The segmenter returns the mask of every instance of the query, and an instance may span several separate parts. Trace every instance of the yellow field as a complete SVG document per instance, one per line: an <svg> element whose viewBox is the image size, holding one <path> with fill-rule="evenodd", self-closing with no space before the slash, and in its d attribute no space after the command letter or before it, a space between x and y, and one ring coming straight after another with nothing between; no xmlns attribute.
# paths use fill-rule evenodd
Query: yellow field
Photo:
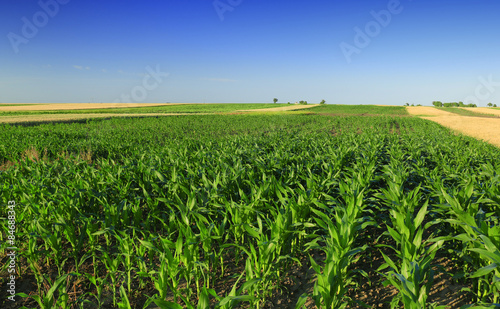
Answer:
<svg viewBox="0 0 500 309"><path fill-rule="evenodd" d="M497 146L500 146L500 119L479 117L463 116L451 113L432 107L407 107L408 112L413 115L436 122L444 126L459 132L488 142ZM480 113L499 114L500 111L487 108L472 108L472 111L476 111Z"/></svg>
<svg viewBox="0 0 500 309"><path fill-rule="evenodd" d="M476 108L462 108L473 112L475 112L485 114L497 115L500 116L500 109L496 109L484 107L480 107Z"/></svg>
<svg viewBox="0 0 500 309"><path fill-rule="evenodd" d="M456 115L433 107L420 106L418 107L406 107L407 110L409 114L416 116L449 116Z"/></svg>

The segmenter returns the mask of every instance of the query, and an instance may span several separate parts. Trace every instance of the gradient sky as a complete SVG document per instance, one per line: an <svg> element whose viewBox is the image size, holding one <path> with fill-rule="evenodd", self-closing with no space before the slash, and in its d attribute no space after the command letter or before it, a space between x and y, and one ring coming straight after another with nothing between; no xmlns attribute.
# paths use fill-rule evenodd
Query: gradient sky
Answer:
<svg viewBox="0 0 500 309"><path fill-rule="evenodd" d="M140 0L3 0L0 5L0 103L91 102L190 102L223 103L270 102L276 97L281 102L305 100L313 104L323 99L332 104L417 104L430 105L433 100L475 102L484 107L488 102L500 104L500 0L452 0L350 1L194 0L188 1Z"/></svg>

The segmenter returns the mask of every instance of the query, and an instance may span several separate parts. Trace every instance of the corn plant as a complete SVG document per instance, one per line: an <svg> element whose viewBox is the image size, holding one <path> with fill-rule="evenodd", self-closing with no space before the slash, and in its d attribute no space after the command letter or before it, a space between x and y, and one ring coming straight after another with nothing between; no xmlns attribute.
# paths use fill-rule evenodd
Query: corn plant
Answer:
<svg viewBox="0 0 500 309"><path fill-rule="evenodd" d="M116 256L111 255L106 252L102 252L103 256L103 263L105 266L107 270L112 283L111 288L111 290L113 294L113 305L116 305L116 285L119 280L119 278L121 274L119 270L119 266L122 260L120 255L116 255Z"/></svg>
<svg viewBox="0 0 500 309"><path fill-rule="evenodd" d="M56 279L48 291L40 295L36 295L30 296L24 293L17 294L22 297L30 297L34 299L38 304L41 309L65 308L69 308L68 299L65 289L63 285L67 279L68 275L63 275ZM60 292L57 299L55 293Z"/></svg>
<svg viewBox="0 0 500 309"><path fill-rule="evenodd" d="M249 294L257 296L252 305L260 309L265 299L269 295L274 283L279 279L276 272L275 263L278 261L277 248L278 243L276 238L270 238L263 230L263 224L262 219L258 217L257 220L257 230L249 225L244 226L245 230L256 240L257 244L250 244L246 247L251 250L241 247L248 255L245 266L246 281L249 282L253 280L257 280L257 283L250 288Z"/></svg>
<svg viewBox="0 0 500 309"><path fill-rule="evenodd" d="M103 290L107 283L106 278L97 277L94 275L89 274L85 274L85 276L94 286L97 292L97 295L94 295L97 301L97 303L99 307L101 306L101 302Z"/></svg>
<svg viewBox="0 0 500 309"><path fill-rule="evenodd" d="M118 243L119 253L122 257L121 262L125 270L126 276L127 288L127 292L130 293L131 291L132 276L132 272L135 268L135 258L134 260L135 254L135 248L133 243L134 241L124 232L120 231L114 235Z"/></svg>
<svg viewBox="0 0 500 309"><path fill-rule="evenodd" d="M420 186L405 195L399 186L392 182L387 190L381 189L390 208L392 226L387 226L388 233L396 243L396 246L383 245L393 250L398 260L394 260L382 252L383 257L386 262L377 270L391 269L384 276L388 279L383 283L386 285L391 284L397 288L399 292L398 297L394 298L391 304L393 308L397 307L399 302L403 302L404 308L426 308L428 295L432 286L434 273L432 269L432 262L439 248L444 243L444 239L428 240L423 240L423 234L426 227L423 222L427 213L428 202L423 203L415 216L414 214L420 201ZM403 179L400 175L392 179Z"/></svg>
<svg viewBox="0 0 500 309"><path fill-rule="evenodd" d="M498 248L500 156L497 148L466 137L452 134L449 130L421 119L387 116L365 117L327 117L313 113L344 111L359 115L360 110L386 113L384 108L327 106L309 110L307 115L205 115L135 119L111 119L81 123L22 126L0 125L0 227L4 244L9 230L3 205L14 199L18 205L16 238L20 254L28 262L27 274L37 277L37 296L43 298L52 283L43 277L42 267L61 276L90 268L79 302L84 306L90 301L104 304L103 297L113 296L114 307L140 306L130 293L138 286L138 293L149 294L148 281L155 287L144 307L154 304L163 308L223 308L267 306L268 296L285 288L283 279L310 249L323 250L328 258L324 261L309 260L318 280L312 298L321 307L355 305L346 295L355 291L361 280L353 265L358 257L367 258L365 240L386 240L395 244L386 253L385 268L380 269L389 284L395 285L401 292L392 305L430 306L424 299L431 286L433 257L444 239L443 249L452 253L453 267L463 267L465 276L457 272L453 277L457 284L471 284L477 307L498 303L496 252ZM219 281L233 280L233 268L244 270L229 293L218 292ZM380 229L360 230L374 220L387 232L381 235ZM66 292L62 286L53 294L62 306ZM91 157L82 161L81 149L90 149ZM299 308L305 301L306 295L298 303Z"/></svg>
<svg viewBox="0 0 500 309"><path fill-rule="evenodd" d="M314 259L310 257L311 264L316 273L317 280L312 296L318 308L344 308L349 304L350 300L346 298L347 291L354 282L354 272L348 267L359 259L359 254L365 250L368 246L355 247L354 243L358 231L373 223L367 218L362 217L364 206L363 200L364 192L358 188L359 183L353 182L352 188L347 184L342 181L339 185L343 197L345 202L336 204L332 211L326 205L318 204L320 209L311 209L317 217L314 218L319 227L327 231L327 235L321 239L325 244L324 250L326 255L323 267L320 267ZM317 243L318 239L310 243L310 248L321 248ZM332 212L330 216L328 214Z"/></svg>
<svg viewBox="0 0 500 309"><path fill-rule="evenodd" d="M473 241L478 242L484 247L479 249L478 247L469 249L469 250L477 253L484 259L492 263L479 269L469 277L472 278L477 278L485 284L485 296L487 295L491 297L491 302L498 305L500 298L500 249L498 245L494 244L492 240L486 236L480 234L479 239Z"/></svg>
<svg viewBox="0 0 500 309"><path fill-rule="evenodd" d="M483 209L487 207L481 202L487 202L480 197L474 198L474 193L473 182L469 180L465 187L465 190L449 194L443 190L441 193L448 205L448 213L450 218L445 221L460 228L464 233L456 235L453 238L463 242L465 251L463 255L467 260L476 270L471 278L478 278L474 285L474 292L477 296L477 301L485 303L488 299L494 303L498 301L498 286L495 282L497 277L491 271L495 268L492 260L497 249L500 248L500 229L499 220L495 212L486 213ZM490 268L490 272L484 272Z"/></svg>

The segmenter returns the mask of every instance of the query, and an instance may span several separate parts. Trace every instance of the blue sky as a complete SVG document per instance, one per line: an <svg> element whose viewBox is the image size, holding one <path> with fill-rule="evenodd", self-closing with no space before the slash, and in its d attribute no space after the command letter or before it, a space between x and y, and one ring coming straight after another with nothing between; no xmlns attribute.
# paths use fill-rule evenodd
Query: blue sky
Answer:
<svg viewBox="0 0 500 309"><path fill-rule="evenodd" d="M281 102L306 100L312 104L323 99L332 104L401 104L408 103L430 105L433 100L474 102L482 106L489 102L500 104L500 2L492 0L463 1L459 0L432 1L428 0L341 1L197 0L186 1L90 0L5 0L0 3L0 103L37 102L180 102L232 103L270 102L276 97Z"/></svg>

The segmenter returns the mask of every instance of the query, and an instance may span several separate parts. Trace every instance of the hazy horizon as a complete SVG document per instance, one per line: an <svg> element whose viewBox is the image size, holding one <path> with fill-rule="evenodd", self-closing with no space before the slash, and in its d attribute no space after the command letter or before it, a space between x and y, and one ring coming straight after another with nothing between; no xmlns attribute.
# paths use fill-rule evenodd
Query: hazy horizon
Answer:
<svg viewBox="0 0 500 309"><path fill-rule="evenodd" d="M271 103L274 97L282 103L304 100L315 104L324 99L328 104L380 104L393 105L414 104L431 105L432 101L475 103L484 107L489 101L500 106L500 60L498 55L500 20L496 17L500 3L492 1L417 1L407 0L339 2L335 1L302 2L225 0L180 2L168 1L151 3L102 1L46 0L36 1L23 0L2 2L0 25L4 32L0 56L3 60L0 76L0 103L127 103Z"/></svg>

